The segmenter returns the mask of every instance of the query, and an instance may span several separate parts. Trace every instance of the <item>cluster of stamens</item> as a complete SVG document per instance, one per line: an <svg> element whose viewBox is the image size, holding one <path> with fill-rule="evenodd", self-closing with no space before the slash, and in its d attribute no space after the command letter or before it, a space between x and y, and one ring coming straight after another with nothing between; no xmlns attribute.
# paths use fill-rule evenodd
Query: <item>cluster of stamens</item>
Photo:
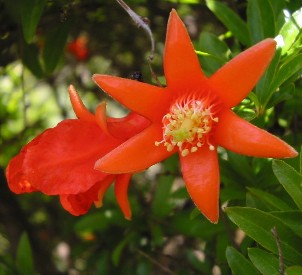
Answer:
<svg viewBox="0 0 302 275"><path fill-rule="evenodd" d="M178 102L171 106L169 113L164 116L162 121L163 125L163 140L159 142L155 142L156 147L163 144L169 152L173 151L176 146L180 152L182 156L186 156L190 153L194 153L201 147L206 144L210 150L215 150L215 147L209 142L209 135L213 126L213 123L218 123L218 117L215 117L215 114L213 110L213 105L207 104L207 100L186 99L186 101Z"/></svg>

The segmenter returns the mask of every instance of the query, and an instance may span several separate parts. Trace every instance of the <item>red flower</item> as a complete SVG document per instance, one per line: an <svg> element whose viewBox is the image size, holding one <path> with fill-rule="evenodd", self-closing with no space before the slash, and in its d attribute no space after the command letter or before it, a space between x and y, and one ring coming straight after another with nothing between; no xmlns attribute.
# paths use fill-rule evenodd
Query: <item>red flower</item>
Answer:
<svg viewBox="0 0 302 275"><path fill-rule="evenodd" d="M87 38L85 35L81 35L76 39L69 43L68 42L67 48L68 52L72 54L76 57L78 61L83 61L87 59L89 54L89 51L87 45Z"/></svg>
<svg viewBox="0 0 302 275"><path fill-rule="evenodd" d="M178 152L181 163L181 168L187 189L192 199L201 212L212 222L217 223L219 212L219 170L216 146L221 146L238 153L251 156L280 158L297 156L297 152L283 141L237 116L230 108L241 102L255 85L274 55L276 44L273 39L267 39L254 46L237 56L209 78L204 75L185 27L175 11L172 10L168 24L164 58L164 65L167 87L163 88L118 77L102 75L94 75L95 82L105 91L128 108L149 119L151 123L145 130L131 138L99 160L96 164L96 169L109 173L131 173L142 170Z"/></svg>
<svg viewBox="0 0 302 275"><path fill-rule="evenodd" d="M6 170L6 175L10 189L17 194L36 191L49 195L59 195L63 207L73 215L80 215L86 213L94 202L99 207L102 202L102 197L109 186L115 179L115 191L118 202L126 218L131 219L131 212L127 196L127 190L131 175L129 174L113 175L94 170L94 164L98 159L147 126L149 122L139 115L131 114L122 119L106 118L105 102L99 105L94 116L86 109L74 88L70 85L69 92L71 101L78 119L66 119L53 128L45 131L25 146L18 155L11 160Z"/></svg>

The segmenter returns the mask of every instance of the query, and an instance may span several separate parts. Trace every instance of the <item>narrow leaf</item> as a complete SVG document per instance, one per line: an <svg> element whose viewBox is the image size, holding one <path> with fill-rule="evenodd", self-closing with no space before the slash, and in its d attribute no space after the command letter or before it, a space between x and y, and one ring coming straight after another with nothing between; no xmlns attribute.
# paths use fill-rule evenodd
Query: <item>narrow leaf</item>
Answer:
<svg viewBox="0 0 302 275"><path fill-rule="evenodd" d="M241 43L245 45L245 46L250 45L250 42L248 34L248 29L246 24L234 11L224 4L219 1L211 0L206 0L206 4L207 6L215 15L232 33Z"/></svg>
<svg viewBox="0 0 302 275"><path fill-rule="evenodd" d="M241 274L250 275L255 275L260 274L251 263L251 262L246 259L242 254L232 247L227 247L226 251L226 255L227 261L232 271L232 275L243 275Z"/></svg>
<svg viewBox="0 0 302 275"><path fill-rule="evenodd" d="M292 267L288 267L285 271L285 275L301 275L302 273L302 266L290 266Z"/></svg>
<svg viewBox="0 0 302 275"><path fill-rule="evenodd" d="M301 211L302 209L302 176L292 167L283 161L279 160L274 160L272 165L274 173L279 181L294 201L299 208Z"/></svg>
<svg viewBox="0 0 302 275"><path fill-rule="evenodd" d="M274 208L271 210L281 210L285 211L290 210L292 209L283 201L277 197L267 192L263 191L259 189L253 188L248 188L249 191L255 196L270 207L270 208Z"/></svg>
<svg viewBox="0 0 302 275"><path fill-rule="evenodd" d="M301 245L302 239L295 235L292 230L282 223L279 219L268 213L253 208L235 207L230 207L225 210L230 219L241 229L250 237L256 241L265 248L274 253L278 256L278 250L275 239L271 231L272 227L276 227L285 259L289 262L293 263L302 262L302 256Z"/></svg>
<svg viewBox="0 0 302 275"><path fill-rule="evenodd" d="M272 215L278 218L285 224L295 232L298 236L302 237L302 222L301 224L302 218L302 212L297 210L298 211L281 211L271 212Z"/></svg>
<svg viewBox="0 0 302 275"><path fill-rule="evenodd" d="M56 28L49 32L49 33L46 39L45 47L43 53L43 57L45 69L46 73L50 74L54 71L58 64L64 52L64 49L68 35L71 22L67 21L66 22L60 23Z"/></svg>
<svg viewBox="0 0 302 275"><path fill-rule="evenodd" d="M27 43L31 43L35 34L37 26L38 23L41 17L44 7L46 3L46 0L22 0L21 3L21 7L20 11L21 15L21 19L22 27L24 38Z"/></svg>
<svg viewBox="0 0 302 275"><path fill-rule="evenodd" d="M268 275L279 275L279 262L278 258L271 253L267 252L262 249L256 248L249 248L248 250L248 254L250 259L254 265L261 273L261 274Z"/></svg>
<svg viewBox="0 0 302 275"><path fill-rule="evenodd" d="M25 232L21 236L17 250L16 263L18 269L20 273L21 274L26 275L30 275L34 274L33 260L32 256L32 252L28 236Z"/></svg>

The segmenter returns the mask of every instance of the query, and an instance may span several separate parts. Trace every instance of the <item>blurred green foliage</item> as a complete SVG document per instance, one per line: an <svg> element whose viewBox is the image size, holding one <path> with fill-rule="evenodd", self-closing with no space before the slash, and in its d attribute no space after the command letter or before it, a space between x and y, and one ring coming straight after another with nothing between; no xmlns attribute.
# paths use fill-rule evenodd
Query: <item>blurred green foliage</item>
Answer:
<svg viewBox="0 0 302 275"><path fill-rule="evenodd" d="M21 147L45 128L52 127L62 119L73 116L67 95L67 87L71 82L79 89L86 105L93 109L105 96L93 84L90 78L93 73L117 74L126 77L135 71L141 71L145 82L152 82L152 77L146 60L150 51L150 43L145 33L137 29L126 13L112 0L62 1L26 0L10 1L0 1L0 135L0 274L245 274L280 274L280 268L284 268L287 275L301 274L302 266L302 211L301 162L297 158L286 162L275 160L251 158L220 150L221 188L220 202L222 206L220 222L216 225L211 224L197 212L189 198L181 178L178 161L175 156L145 172L134 176L128 193L133 213L132 221L126 221L117 206L112 188L107 192L102 209L93 209L84 217L73 217L61 209L57 199L39 194L28 194L17 197L8 190L4 174L5 167L12 156L18 153ZM130 0L126 2L139 14L148 17L155 37L157 52L152 67L162 80L162 55L166 23L171 9L175 7L187 25L205 74L210 75L229 60L246 48L267 37L276 37L279 48L270 66L249 97L233 110L254 124L267 129L299 149L302 137L302 88L301 84L302 62L302 6L300 0L194 1L180 0L176 1ZM73 53L67 51L67 45L81 36L86 36L89 57L80 62ZM107 97L110 113L119 116L127 112Z"/></svg>

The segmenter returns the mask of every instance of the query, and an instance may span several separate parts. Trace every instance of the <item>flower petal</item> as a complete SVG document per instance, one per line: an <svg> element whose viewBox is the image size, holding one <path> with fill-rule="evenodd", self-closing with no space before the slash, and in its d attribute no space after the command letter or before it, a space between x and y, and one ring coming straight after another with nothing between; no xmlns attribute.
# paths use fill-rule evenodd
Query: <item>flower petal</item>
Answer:
<svg viewBox="0 0 302 275"><path fill-rule="evenodd" d="M97 182L102 181L107 175L93 169L95 161L117 146L121 143L114 139L107 137L96 124L90 123L80 120L64 120L55 127L44 132L27 146L22 169L27 180L31 183L33 187L44 193L49 195L64 194L75 194L86 191L90 188Z"/></svg>
<svg viewBox="0 0 302 275"><path fill-rule="evenodd" d="M216 127L214 139L217 144L225 148L240 154L261 157L282 158L293 157L297 156L297 152L290 146L282 140L266 131L255 126L239 117L230 110L223 110L219 118L219 122Z"/></svg>
<svg viewBox="0 0 302 275"><path fill-rule="evenodd" d="M144 83L138 81L111 76L95 74L93 77L93 79L99 87L129 109L134 111L151 120L152 121L161 120L163 116L167 111L172 94L166 89L154 86Z"/></svg>
<svg viewBox="0 0 302 275"><path fill-rule="evenodd" d="M78 118L83 120L87 122L94 122L95 120L95 118L93 114L86 108L78 94L73 85L70 85L68 88L69 95L72 106L75 113Z"/></svg>
<svg viewBox="0 0 302 275"><path fill-rule="evenodd" d="M219 167L217 155L217 151L212 151L207 147L203 145L197 152L191 153L184 157L180 153L181 168L184 180L189 194L195 204L202 214L213 223L217 223L219 215L219 185L220 181L219 172Z"/></svg>
<svg viewBox="0 0 302 275"><path fill-rule="evenodd" d="M131 174L121 174L116 177L116 181L114 187L116 198L119 205L126 219L131 220L131 217L132 215L127 193L128 187L130 182Z"/></svg>
<svg viewBox="0 0 302 275"><path fill-rule="evenodd" d="M129 139L131 137L140 132L144 129L149 125L150 125L150 121L142 116L138 115L137 113L131 112L126 117L120 118L108 118L107 121L108 131L109 129L110 134L116 138L123 140Z"/></svg>
<svg viewBox="0 0 302 275"><path fill-rule="evenodd" d="M210 77L209 84L215 92L225 104L226 106L231 107L235 106L243 100L253 88L264 72L274 55L276 47L276 43L275 40L268 38L239 54Z"/></svg>
<svg viewBox="0 0 302 275"><path fill-rule="evenodd" d="M173 154L176 151L168 152L164 146L155 146L155 141L159 141L162 140L162 129L160 124L155 124L150 126L138 134L128 140L115 149L110 152L95 163L95 169L108 173L118 173L116 174L125 173L132 173L144 170L154 164L157 163Z"/></svg>
<svg viewBox="0 0 302 275"><path fill-rule="evenodd" d="M174 88L178 89L184 86L184 82L186 82L186 85L193 86L199 86L202 82L205 77L201 69L199 61L189 36L187 32L186 28L175 10L171 11L168 23L166 39L164 57L164 70L168 88Z"/></svg>

